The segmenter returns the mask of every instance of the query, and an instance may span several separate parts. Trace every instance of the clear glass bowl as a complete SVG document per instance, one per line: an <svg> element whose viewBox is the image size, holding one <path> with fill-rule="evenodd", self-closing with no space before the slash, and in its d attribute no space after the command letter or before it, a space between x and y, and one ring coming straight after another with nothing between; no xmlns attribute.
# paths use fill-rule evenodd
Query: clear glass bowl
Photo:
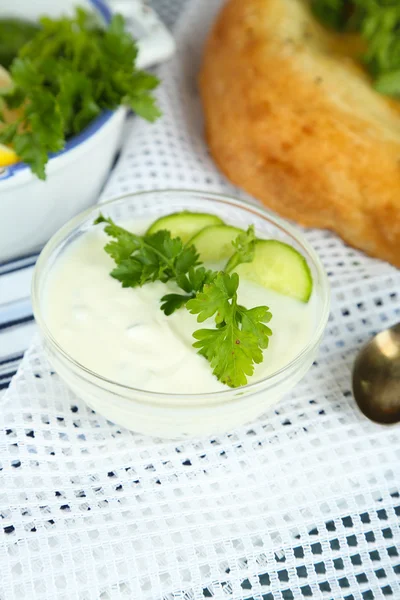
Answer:
<svg viewBox="0 0 400 600"><path fill-rule="evenodd" d="M320 259L303 237L295 228L260 207L219 194L199 191L163 190L126 195L85 211L69 222L52 237L41 253L33 276L32 291L33 310L40 331L47 356L57 373L76 394L87 402L89 406L113 422L142 433L170 438L210 435L227 430L254 419L275 403L297 383L309 369L315 357L327 322L329 311L329 284ZM157 218L183 209L213 213L219 216L226 222L244 228L251 224L255 225L258 236L286 241L304 255L310 267L314 283L315 328L307 344L297 356L283 368L263 379L240 388L200 394L177 394L159 393L133 388L108 379L80 364L61 347L46 322L46 316L43 311L46 278L58 258L70 244L90 229L100 210L117 221Z"/></svg>

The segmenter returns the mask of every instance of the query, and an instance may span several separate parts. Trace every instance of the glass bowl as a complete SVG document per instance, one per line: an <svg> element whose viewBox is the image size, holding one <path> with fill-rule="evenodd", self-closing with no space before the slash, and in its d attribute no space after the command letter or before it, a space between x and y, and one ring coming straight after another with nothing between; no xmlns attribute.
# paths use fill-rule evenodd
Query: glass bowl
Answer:
<svg viewBox="0 0 400 600"><path fill-rule="evenodd" d="M328 281L319 257L299 232L292 226L260 207L221 194L197 191L173 190L162 190L125 195L85 211L70 221L53 236L41 253L34 272L32 287L33 310L40 332L47 357L57 373L71 389L93 409L115 423L141 433L168 438L182 438L214 434L231 429L245 422L250 422L273 405L303 377L313 363L328 319L330 294ZM244 228L253 223L259 237L277 239L288 243L301 253L307 261L313 276L313 305L315 312L314 329L308 342L296 357L284 367L263 379L239 388L231 388L213 393L176 394L153 392L133 388L107 378L86 368L65 351L48 327L43 309L47 277L54 264L67 247L93 227L93 222L100 212L116 221L153 219L184 209L216 214L226 222Z"/></svg>

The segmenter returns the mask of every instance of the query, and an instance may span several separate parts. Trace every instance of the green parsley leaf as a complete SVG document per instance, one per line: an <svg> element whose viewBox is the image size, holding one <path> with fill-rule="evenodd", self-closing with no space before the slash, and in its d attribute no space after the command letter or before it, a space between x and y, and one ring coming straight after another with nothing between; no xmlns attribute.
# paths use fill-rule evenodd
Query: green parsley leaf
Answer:
<svg viewBox="0 0 400 600"><path fill-rule="evenodd" d="M400 69L396 70L397 71L388 72L378 76L377 77L374 83L374 86L377 91L383 94L392 96L396 96L400 99Z"/></svg>
<svg viewBox="0 0 400 600"><path fill-rule="evenodd" d="M372 77L375 89L382 94L400 98L400 4L398 0L312 0L311 7L314 15L325 25L339 31L349 31L357 33L366 41L367 49L360 59Z"/></svg>
<svg viewBox="0 0 400 600"><path fill-rule="evenodd" d="M349 0L312 0L311 7L315 16L325 25L340 31L344 28L346 21L346 4Z"/></svg>
<svg viewBox="0 0 400 600"><path fill-rule="evenodd" d="M167 316L171 314L186 304L187 301L195 297L197 292L201 291L204 285L212 281L215 277L215 273L202 267L202 266L195 268L191 266L187 273L182 271L176 276L176 282L180 288L187 292L186 294L178 294L174 293L165 295L161 299L162 304L161 308ZM179 256L177 260L177 266L180 261Z"/></svg>
<svg viewBox="0 0 400 600"><path fill-rule="evenodd" d="M234 253L230 258L225 268L225 272L232 272L238 265L243 263L252 262L254 256L256 239L254 226L252 224L245 233L239 234L232 244L236 251Z"/></svg>
<svg viewBox="0 0 400 600"><path fill-rule="evenodd" d="M105 250L113 259L118 266L111 272L111 276L119 280L124 287L132 287L141 286L149 282L158 280L166 282L172 279L176 281L190 272L191 268L198 264L198 255L194 246L184 246L180 238L172 238L170 232L161 230L153 234L141 236L132 233L114 223L112 219L106 218L100 213L94 224L106 223L104 230L107 235L114 238L114 241L110 242L105 246Z"/></svg>
<svg viewBox="0 0 400 600"><path fill-rule="evenodd" d="M267 349L269 342L269 338L272 334L271 329L264 324L271 322L272 315L266 306L261 306L250 309L246 309L240 306L239 309L241 317L242 329L250 333L257 338L259 347L262 349Z"/></svg>
<svg viewBox="0 0 400 600"><path fill-rule="evenodd" d="M0 141L10 143L20 158L27 163L39 178L45 179L45 167L49 154L64 149L67 138L80 132L105 109L113 110L123 104L135 110L138 115L152 122L161 114L151 93L159 82L157 78L136 68L137 46L130 34L126 31L123 16L114 15L108 27L104 27L97 16L78 7L74 16L55 19L47 17L40 19L39 28L33 32L28 42L19 49L18 56L11 64L10 73L15 87L2 93L2 98L7 108L20 108L22 127L15 127L14 123L6 125L0 132Z"/></svg>
<svg viewBox="0 0 400 600"><path fill-rule="evenodd" d="M230 275L219 272L213 282L205 285L202 292L198 293L196 297L188 303L187 308L192 314L198 314L197 318L198 322L203 322L211 317L215 315L215 322L218 325L229 319L229 317L232 307L230 302L234 297L236 300L236 294L239 283L239 276L235 273Z"/></svg>
<svg viewBox="0 0 400 600"><path fill-rule="evenodd" d="M141 262L134 258L127 258L118 263L118 265L110 273L111 276L121 282L122 287L135 287L143 285L148 282L156 279L160 277L160 275L155 269L145 268ZM154 277L152 278L152 273Z"/></svg>
<svg viewBox="0 0 400 600"><path fill-rule="evenodd" d="M177 310L186 305L187 301L193 298L193 294L182 294L173 293L165 295L161 298L161 304L160 309L168 316Z"/></svg>
<svg viewBox="0 0 400 600"><path fill-rule="evenodd" d="M206 269L202 266L195 268L192 265L187 271L187 264L183 263L183 267L177 276L176 280L179 287L188 293L198 292L201 291L205 283L211 282L215 275L213 271ZM182 261L179 261L179 256L176 263L182 265Z"/></svg>
<svg viewBox="0 0 400 600"><path fill-rule="evenodd" d="M96 224L107 223L104 229L105 233L111 237L115 238L115 242L110 242L105 246L105 250L114 260L117 264L121 264L124 260L129 258L133 253L141 247L141 241L140 237L115 224L112 219L106 218L100 213L99 217L93 222Z"/></svg>
<svg viewBox="0 0 400 600"><path fill-rule="evenodd" d="M62 120L58 105L52 93L48 90L36 86L30 90L28 102L24 110L24 127L21 132L14 122L9 124L0 131L0 141L11 144L17 155L29 163L32 169L41 179L45 178L44 166L47 161L47 153L62 150L64 143ZM33 65L28 63L21 63L17 61L18 78L22 78L24 73L27 78L32 77L35 69Z"/></svg>
<svg viewBox="0 0 400 600"><path fill-rule="evenodd" d="M216 276L213 282L205 285L203 291L197 294L196 298L188 301L186 307L193 314L198 314L197 321L202 322L211 317L215 316L216 329L201 329L194 332L193 337L197 340L193 345L210 363L214 375L222 382L231 387L241 386L247 384L247 377L254 373L254 365L262 362L263 358L262 349L267 348L271 330L264 324L270 321L271 314L266 306L249 309L237 305L237 291L239 280L237 273L230 275L221 271Z"/></svg>
<svg viewBox="0 0 400 600"><path fill-rule="evenodd" d="M15 18L5 18L0 20L0 63L4 68L8 69L13 60L18 53L21 47L25 45L37 32L38 28L37 24Z"/></svg>
<svg viewBox="0 0 400 600"><path fill-rule="evenodd" d="M13 138L20 123L16 122L8 127L7 128L6 132L0 132L0 141L5 144L9 144L10 142ZM4 121L0 112L0 122Z"/></svg>

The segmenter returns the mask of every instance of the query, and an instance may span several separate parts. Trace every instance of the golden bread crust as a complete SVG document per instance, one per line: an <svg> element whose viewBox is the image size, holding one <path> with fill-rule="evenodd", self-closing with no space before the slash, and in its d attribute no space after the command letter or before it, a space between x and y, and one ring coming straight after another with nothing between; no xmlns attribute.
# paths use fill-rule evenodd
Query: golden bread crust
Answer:
<svg viewBox="0 0 400 600"><path fill-rule="evenodd" d="M342 38L325 30L311 16L305 0L229 0L221 12L207 41L200 77L200 88L205 117L207 138L213 158L230 180L258 198L274 211L308 226L332 229L352 245L400 267L400 104L374 92L368 77L346 53L360 42Z"/></svg>

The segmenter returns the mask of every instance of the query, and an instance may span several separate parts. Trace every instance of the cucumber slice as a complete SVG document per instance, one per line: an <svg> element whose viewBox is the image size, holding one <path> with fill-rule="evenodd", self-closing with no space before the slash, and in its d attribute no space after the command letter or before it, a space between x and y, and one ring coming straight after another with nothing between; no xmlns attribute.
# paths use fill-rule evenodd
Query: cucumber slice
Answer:
<svg viewBox="0 0 400 600"><path fill-rule="evenodd" d="M189 240L189 244L194 244L203 262L214 262L221 261L230 257L235 252L232 243L243 230L232 226L224 225L211 225L203 229Z"/></svg>
<svg viewBox="0 0 400 600"><path fill-rule="evenodd" d="M255 282L264 287L299 300L303 302L307 302L311 296L313 284L311 272L309 267L304 257L291 246L282 242L275 240L257 240L255 248L255 254L252 262L239 265L236 270L239 276Z"/></svg>
<svg viewBox="0 0 400 600"><path fill-rule="evenodd" d="M147 231L147 234L153 234L160 230L168 230L171 234L172 237L180 237L184 244L201 230L208 226L218 224L223 224L223 222L218 216L206 213L188 212L190 211L183 211L181 212L175 213L159 218L151 225Z"/></svg>

